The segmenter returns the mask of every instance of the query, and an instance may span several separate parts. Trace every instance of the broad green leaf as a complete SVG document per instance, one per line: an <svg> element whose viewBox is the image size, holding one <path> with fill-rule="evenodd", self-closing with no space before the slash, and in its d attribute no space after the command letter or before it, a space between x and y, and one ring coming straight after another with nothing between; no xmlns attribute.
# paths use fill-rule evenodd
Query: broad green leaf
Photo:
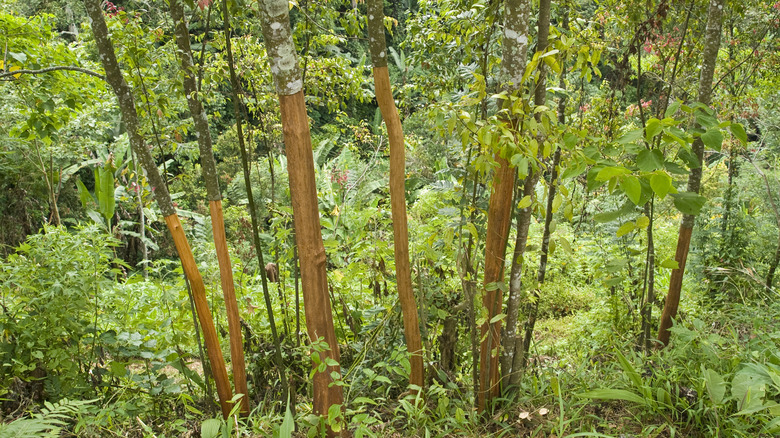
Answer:
<svg viewBox="0 0 780 438"><path fill-rule="evenodd" d="M522 198L518 204L518 208L522 209L530 206L532 202L532 201L530 196L526 196Z"/></svg>
<svg viewBox="0 0 780 438"><path fill-rule="evenodd" d="M568 254L573 254L573 251L570 243L567 239L562 236L558 236L558 239L559 243Z"/></svg>
<svg viewBox="0 0 780 438"><path fill-rule="evenodd" d="M723 140L723 136L719 128L713 128L708 130L700 136L705 145L709 148L716 151L720 151L722 146Z"/></svg>
<svg viewBox="0 0 780 438"><path fill-rule="evenodd" d="M493 324L504 319L507 315L502 313L497 315L496 315L490 320L490 324Z"/></svg>
<svg viewBox="0 0 780 438"><path fill-rule="evenodd" d="M676 100L666 109L665 114L665 118L670 117L671 117L679 110L681 103L679 100Z"/></svg>
<svg viewBox="0 0 780 438"><path fill-rule="evenodd" d="M657 135L661 132L662 128L661 121L656 118L652 118L647 121L645 129L645 138L648 143Z"/></svg>
<svg viewBox="0 0 780 438"><path fill-rule="evenodd" d="M669 173L677 175L685 175L689 174L689 171L676 163L668 161L664 162L664 167Z"/></svg>
<svg viewBox="0 0 780 438"><path fill-rule="evenodd" d="M650 224L650 220L647 216L643 215L636 220L636 227L642 229L646 228Z"/></svg>
<svg viewBox="0 0 780 438"><path fill-rule="evenodd" d="M651 172L663 167L664 161L663 153L657 149L645 149L640 151L636 158L637 167L644 172Z"/></svg>
<svg viewBox="0 0 780 438"><path fill-rule="evenodd" d="M738 408L740 411L762 405L768 381L764 376L748 368L738 371L732 380L731 389L732 396L736 399Z"/></svg>
<svg viewBox="0 0 780 438"><path fill-rule="evenodd" d="M607 181L616 176L623 175L630 173L630 171L624 167L614 166L604 167L604 168L600 170L596 176L596 181Z"/></svg>
<svg viewBox="0 0 780 438"><path fill-rule="evenodd" d="M671 177L667 173L660 171L650 176L650 185L653 191L662 199L671 191L673 190Z"/></svg>
<svg viewBox="0 0 780 438"><path fill-rule="evenodd" d="M726 383L721 375L715 371L710 369L704 369L704 378L707 390L711 401L715 404L721 404L726 392Z"/></svg>
<svg viewBox="0 0 780 438"><path fill-rule="evenodd" d="M700 211L707 199L693 192L683 192L670 195L674 198L674 204L676 208L684 214L693 215L697 215Z"/></svg>
<svg viewBox="0 0 780 438"><path fill-rule="evenodd" d="M691 169L700 168L701 164L698 158L690 149L686 148L680 148L677 155L679 159L680 159Z"/></svg>
<svg viewBox="0 0 780 438"><path fill-rule="evenodd" d="M747 135L743 126L739 123L733 123L730 125L730 129L733 135L745 146L748 142Z"/></svg>
<svg viewBox="0 0 780 438"><path fill-rule="evenodd" d="M284 419L279 432L279 438L291 438L295 428L295 422L289 406L289 400L287 406L285 413Z"/></svg>
<svg viewBox="0 0 780 438"><path fill-rule="evenodd" d="M218 419L212 419L204 420L201 426L201 438L215 438L219 436L221 427L221 421Z"/></svg>
<svg viewBox="0 0 780 438"><path fill-rule="evenodd" d="M660 264L661 267L669 269L679 269L679 264L676 260L670 259L664 259Z"/></svg>
<svg viewBox="0 0 780 438"><path fill-rule="evenodd" d="M708 129L713 127L718 124L717 118L712 115L707 113L700 109L696 111L696 119L699 124L700 125Z"/></svg>
<svg viewBox="0 0 780 438"><path fill-rule="evenodd" d="M588 392L577 394L578 397L603 400L624 400L646 406L647 402L644 398L637 394L626 390L614 389L596 389Z"/></svg>
<svg viewBox="0 0 780 438"><path fill-rule="evenodd" d="M557 213L557 212L559 208L562 203L563 199L559 191L555 196L553 200L552 209L552 213Z"/></svg>
<svg viewBox="0 0 780 438"><path fill-rule="evenodd" d="M82 207L87 208L89 201L91 200L94 202L96 202L88 190L83 183L79 177L76 182L81 202L82 203Z"/></svg>
<svg viewBox="0 0 780 438"><path fill-rule="evenodd" d="M636 176L630 175L625 175L620 183L620 187L628 197L633 203L638 205L640 200L641 194L641 185L639 181Z"/></svg>
<svg viewBox="0 0 780 438"><path fill-rule="evenodd" d="M620 364L621 368L623 368L624 373L629 379L636 389L640 389L645 387L641 378L639 374L624 355L618 350L614 350Z"/></svg>
<svg viewBox="0 0 780 438"><path fill-rule="evenodd" d="M584 161L579 161L566 168L561 175L561 179L565 180L570 178L575 177L580 175L587 170L587 163L583 160Z"/></svg>
<svg viewBox="0 0 780 438"><path fill-rule="evenodd" d="M596 214L593 219L597 223L604 223L611 222L619 217L623 214L619 209L614 211L606 212Z"/></svg>
<svg viewBox="0 0 780 438"><path fill-rule="evenodd" d="M619 144L625 144L634 142L639 139L642 138L644 133L642 127L628 132L619 138L618 141Z"/></svg>
<svg viewBox="0 0 780 438"><path fill-rule="evenodd" d="M634 222L628 222L624 224L617 230L616 236L617 234L617 237L621 237L635 230L635 226Z"/></svg>

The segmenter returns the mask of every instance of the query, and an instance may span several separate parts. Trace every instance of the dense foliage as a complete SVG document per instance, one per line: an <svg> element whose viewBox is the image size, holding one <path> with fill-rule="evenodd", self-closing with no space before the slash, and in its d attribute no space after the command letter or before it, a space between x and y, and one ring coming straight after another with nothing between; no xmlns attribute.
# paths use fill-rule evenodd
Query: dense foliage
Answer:
<svg viewBox="0 0 780 438"><path fill-rule="evenodd" d="M375 100L364 2L299 0L288 3L311 127L321 231L327 256L328 285L339 348L344 404L321 419L312 413L311 381L326 345L306 335L282 122L261 28L260 3L231 2L233 56L239 78L243 133L249 150L249 188L241 162L221 6L206 0L185 3L199 90L212 135L246 355L251 414L221 418L188 284L145 173L131 149L116 101L105 82L102 63L81 1L0 1L0 258L0 436L306 436L347 429L357 436L776 436L780 431L780 307L777 303L780 241L780 2L726 2L710 106L696 102L709 1L572 1L553 4L548 49L536 52L538 2L531 2L528 62L515 92L508 92L501 73L505 15L504 1L385 0L387 57L406 145L406 198L412 280L420 321L426 377L424 388L409 388L410 365L397 295L388 173L388 136ZM226 357L228 353L228 326L196 134L188 111L167 2L105 1L105 16L125 79L133 90L142 133L165 180L197 260ZM503 308L492 314L481 303L488 290L508 291L511 267L521 267L519 334L531 334L518 385L506 386L484 413L477 412L480 326L506 319ZM489 203L500 158L510 162L517 174L512 217L531 211L528 245L512 260L518 230L512 224L505 260L505 280L483 285ZM683 214L697 217L670 346L657 343L659 318L677 259L678 230ZM267 309L274 314L285 371L280 373ZM253 241L248 188L260 223L260 248ZM540 73L547 76L545 103L533 104ZM704 176L698 193L687 186L689 174L700 167ZM262 296L267 273L271 309ZM694 152L697 141L705 146L701 162ZM534 174L539 183L522 192Z"/></svg>

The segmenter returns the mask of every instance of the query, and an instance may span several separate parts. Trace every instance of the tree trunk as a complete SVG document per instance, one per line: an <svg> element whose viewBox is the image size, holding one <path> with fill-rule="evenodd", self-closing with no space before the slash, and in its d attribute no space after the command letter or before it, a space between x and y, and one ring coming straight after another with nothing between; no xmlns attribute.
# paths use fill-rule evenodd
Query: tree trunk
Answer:
<svg viewBox="0 0 780 438"><path fill-rule="evenodd" d="M684 214L679 230L676 254L675 259L678 263L678 269L673 270L671 276L669 290L661 317L658 339L664 346L668 344L670 336L669 330L672 324L672 319L676 317L680 299L682 283L695 219L693 215ZM724 0L710 0L708 16L697 101L709 106L711 99L714 72L720 45ZM699 166L691 170L688 181L688 191L699 194L703 168L704 143L699 136L693 141L692 150L699 162Z"/></svg>
<svg viewBox="0 0 780 438"><path fill-rule="evenodd" d="M198 90L196 82L196 70L193 61L188 29L182 5L178 0L169 0L171 16L174 22L174 29L177 51L183 74L183 86L188 106L193 119L198 141L203 179L206 186L214 241L220 272L220 277L227 317L233 375L236 393L245 395L241 398L241 414L248 415L250 411L243 344L238 308L236 300L232 267L226 239L220 189L212 147L212 141L207 117L198 96Z"/></svg>
<svg viewBox="0 0 780 438"><path fill-rule="evenodd" d="M510 282L510 300L512 307L508 306L507 315L513 315L516 319L519 312L520 294L522 287L522 274L525 252L533 207L528 206L521 209L518 215L517 232ZM523 338L512 334L514 339L510 340L507 350L505 364L512 366L507 371L510 386L520 383L520 371L526 362L525 353L530 346L525 344ZM541 53L547 49L550 19L550 0L541 0L538 21L538 39L536 51ZM534 104L538 106L544 104L546 97L545 65L542 61L539 65L539 76L534 93ZM541 170L532 168L524 183L523 190L523 197L528 196L533 202L536 186L541 175ZM540 136L538 139L540 154L543 149ZM540 114L536 114L537 119Z"/></svg>
<svg viewBox="0 0 780 438"><path fill-rule="evenodd" d="M323 337L328 349L318 353L322 363L330 359L337 364L327 367L324 372L315 372L313 386L313 409L316 414L327 417L330 406L343 404L342 386L334 383L331 373L340 374L339 357L339 347L336 339L326 273L326 255L321 234L311 139L302 86L302 81L292 37L288 12L288 2L284 0L265 0L262 4L262 22L264 39L280 104L283 134L288 162L289 181L296 241L298 249L307 330L313 344ZM332 436L338 435L330 428L328 434Z"/></svg>
<svg viewBox="0 0 780 438"><path fill-rule="evenodd" d="M496 153L495 160L500 165L493 176L493 187L488 207L488 221L486 233L484 284L483 304L488 311L487 322L481 327L480 364L480 389L477 400L478 411L483 411L491 399L500 393L499 353L501 344L501 320L490 324L491 320L503 310L503 290L506 286L504 276L506 249L512 217L514 189L516 185L516 168L509 163L506 158ZM502 87L510 97L515 98L525 69L528 44L528 24L530 5L527 0L506 0L505 5L505 19L501 77ZM514 129L518 125L513 115L509 115L505 123ZM516 318L513 322L508 320L507 331L515 330ZM508 108L512 108L509 100L504 104Z"/></svg>
<svg viewBox="0 0 780 438"><path fill-rule="evenodd" d="M369 41L369 46L372 58L376 99L387 128L390 148L390 174L389 178L394 241L394 250L397 288L403 316L404 332L411 365L410 384L422 388L424 384L424 372L418 310L412 287L409 256L405 188L405 150L403 130L393 98L387 64L387 53L384 29L384 0L369 0L367 5Z"/></svg>
<svg viewBox="0 0 780 438"><path fill-rule="evenodd" d="M101 61L105 70L107 81L117 96L122 117L132 147L146 173L156 199L173 239L185 273L191 285L194 301L205 342L208 356L212 366L223 415L227 417L230 411L230 402L232 394L220 345L208 305L203 280L198 270L190 247L172 203L170 196L154 160L139 132L139 125L132 91L125 81L116 59L113 44L109 38L100 0L85 0L84 4L89 17Z"/></svg>

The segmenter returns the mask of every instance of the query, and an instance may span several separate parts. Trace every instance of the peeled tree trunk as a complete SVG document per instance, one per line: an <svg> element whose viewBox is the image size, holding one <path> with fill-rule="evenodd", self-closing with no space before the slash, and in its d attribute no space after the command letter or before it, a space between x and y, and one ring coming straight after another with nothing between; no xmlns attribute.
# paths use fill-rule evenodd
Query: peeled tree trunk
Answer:
<svg viewBox="0 0 780 438"><path fill-rule="evenodd" d="M675 259L678 264L678 268L673 270L671 274L669 289L660 321L658 339L664 346L668 344L673 319L677 314L681 294L681 290L690 243L695 220L695 215L684 214L679 231ZM713 78L720 45L723 15L726 0L711 0L709 6L698 92L697 101L707 106L711 103ZM703 166L704 144L700 137L696 137L692 145L692 150L697 158L699 166L691 170L688 181L688 191L698 194L700 190Z"/></svg>
<svg viewBox="0 0 780 438"><path fill-rule="evenodd" d="M292 38L287 0L262 0L261 5L262 23L264 40L280 104L283 135L288 163L289 183L293 212L295 235L300 261L300 270L308 335L314 345L313 357L318 357L320 363L327 364L324 371L317 370L314 375L313 388L313 410L318 415L327 416L331 406L341 405L343 400L342 389L332 378L332 373L340 374L339 349L335 334L326 273L326 255L321 234L313 157L309 125L302 87L302 79ZM340 431L332 427L328 435L335 435ZM324 338L325 348L320 348L319 338ZM315 367L319 364L315 358Z"/></svg>
<svg viewBox="0 0 780 438"><path fill-rule="evenodd" d="M204 284L185 234L175 210L166 186L158 170L156 163L139 132L139 123L132 91L125 81L117 61L112 41L110 40L101 5L100 0L85 0L84 5L89 17L100 59L106 73L106 79L117 97L121 114L129 139L130 145L137 156L151 186L156 200L173 239L183 267L184 272L191 286L194 301L212 369L223 414L226 418L230 414L232 393L223 356L206 297Z"/></svg>
<svg viewBox="0 0 780 438"><path fill-rule="evenodd" d="M496 318L503 310L503 290L507 289L504 280L504 271L506 248L511 224L517 171L507 160L496 153L494 157L499 166L493 176L493 186L488 207L488 220L486 236L483 305L487 308L488 321L481 327L480 366L480 390L478 394L477 405L479 411L483 411L490 399L499 395L500 390L499 355L501 343L501 318ZM520 90L522 78L526 67L528 43L528 27L530 4L527 0L506 0L505 5L505 18L503 46L501 80L508 97L512 97ZM517 322L517 311L513 318L507 318L507 332L514 339ZM517 122L511 113L505 122L516 129Z"/></svg>
<svg viewBox="0 0 780 438"><path fill-rule="evenodd" d="M236 393L245 395L240 400L242 414L247 415L250 409L249 405L243 344L239 313L236 300L232 267L226 239L220 189L212 147L212 139L207 118L198 96L198 89L196 83L196 73L191 50L188 28L185 19L182 4L177 0L170 0L170 13L174 22L177 51L183 74L183 85L189 109L194 122L200 153L200 159L203 177L206 186L215 245L220 272L221 285L226 309L230 342L231 362Z"/></svg>
<svg viewBox="0 0 780 438"><path fill-rule="evenodd" d="M405 188L405 155L404 136L399 116L393 98L387 64L387 53L383 21L384 17L383 5L385 0L367 0L369 46L372 58L376 99L387 128L390 148L390 172L389 179L394 239L394 250L397 288L403 317L404 333L411 364L410 385L415 385L421 389L424 384L424 372L418 310L412 286L409 256Z"/></svg>

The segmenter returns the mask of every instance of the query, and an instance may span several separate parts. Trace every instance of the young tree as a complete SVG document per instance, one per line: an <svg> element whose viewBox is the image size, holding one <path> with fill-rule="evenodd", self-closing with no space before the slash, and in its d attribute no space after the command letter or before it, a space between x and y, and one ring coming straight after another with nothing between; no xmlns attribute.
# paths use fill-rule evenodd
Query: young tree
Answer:
<svg viewBox="0 0 780 438"><path fill-rule="evenodd" d="M503 309L504 272L506 248L512 216L517 169L499 152L494 157L499 166L493 176L493 187L488 206L488 221L486 235L484 285L483 303L488 311L488 322L481 327L482 340L480 352L480 388L477 405L479 410L484 410L488 401L499 394L499 354L501 343L501 320L490 323ZM511 110L513 101L522 86L522 78L525 72L528 44L528 27L530 4L527 0L506 0L505 5L505 18L501 77L502 87L507 96L507 110ZM505 331L505 345L513 345L509 340L516 338L517 306L514 312L507 320L507 327ZM509 113L505 122L515 130L519 128L517 118ZM516 302L510 297L510 311L512 302ZM508 367L504 366L504 370L508 372Z"/></svg>
<svg viewBox="0 0 780 438"><path fill-rule="evenodd" d="M519 211L516 225L517 231L509 284L510 299L507 305L507 325L512 322L516 325L519 313L520 299L520 293L522 286L522 274L525 252L533 209L529 201ZM508 337L514 334L515 326L512 333L507 333L506 355L503 372L508 376L510 385L515 385L519 383L521 369L524 365L526 352L528 347L523 337L517 336ZM547 49L550 20L550 0L541 0L538 21L538 38L536 52L541 54ZM541 170L531 167L523 183L522 198L531 201L535 198L536 187L541 175ZM536 85L534 95L534 104L538 106L544 104L546 98L545 77L545 62L539 62L539 78ZM535 117L541 117L538 112ZM544 150L540 145L539 150Z"/></svg>
<svg viewBox="0 0 780 438"><path fill-rule="evenodd" d="M680 299L682 283L696 215L684 214L679 231L675 259L678 264L678 268L673 270L671 275L669 289L660 321L658 339L664 345L668 344L670 336L669 330L672 324L672 319L676 316ZM697 100L703 104L709 106L711 99L714 72L720 46L723 12L725 5L725 0L710 0L704 43ZM696 194L700 191L703 167L704 143L701 137L696 137L692 145L692 150L698 161L698 166L690 170L688 182L688 191Z"/></svg>
<svg viewBox="0 0 780 438"><path fill-rule="evenodd" d="M200 325L202 329L209 359L211 363L221 407L225 418L229 415L231 407L229 403L232 395L225 364L220 345L208 305L203 281L196 264L194 257L163 179L159 172L155 161L145 144L144 140L139 131L139 123L132 91L126 82L117 62L113 44L109 36L100 0L84 0L84 4L89 17L100 60L105 70L106 79L117 97L121 114L131 146L145 171L157 202L169 230L172 236L186 276L190 283Z"/></svg>
<svg viewBox="0 0 780 438"><path fill-rule="evenodd" d="M182 68L184 89L188 106L192 117L197 135L203 179L206 186L212 225L212 229L220 272L220 276L227 316L232 368L236 393L243 394L241 401L241 412L246 415L250 412L242 336L232 269L226 238L222 205L222 200L212 147L212 139L206 114L199 99L195 68L190 43L188 26L185 20L183 6L178 0L169 0L171 16L174 22L174 31L178 57Z"/></svg>
<svg viewBox="0 0 780 438"><path fill-rule="evenodd" d="M421 340L417 306L412 287L409 256L405 188L405 151L403 130L392 93L387 63L387 54L384 25L384 0L368 0L367 5L369 41L369 47L372 58L376 99L387 127L390 149L390 191L394 238L394 250L398 293L402 311L405 336L411 364L410 384L422 387L424 383L424 373Z"/></svg>
<svg viewBox="0 0 780 438"><path fill-rule="evenodd" d="M313 390L313 411L322 416L328 415L331 406L340 405L343 399L342 389L332 377L340 373L338 344L336 340L326 272L326 256L320 228L319 211L309 124L302 88L303 84L295 47L292 38L288 10L288 2L284 0L265 0L261 2L262 26L265 44L280 104L282 127L288 165L290 194L292 203L295 234L299 257L307 330L313 344L320 345L319 338L324 338L325 348L312 354L326 365L325 371L317 370L314 375ZM339 430L329 429L329 435L336 435Z"/></svg>

